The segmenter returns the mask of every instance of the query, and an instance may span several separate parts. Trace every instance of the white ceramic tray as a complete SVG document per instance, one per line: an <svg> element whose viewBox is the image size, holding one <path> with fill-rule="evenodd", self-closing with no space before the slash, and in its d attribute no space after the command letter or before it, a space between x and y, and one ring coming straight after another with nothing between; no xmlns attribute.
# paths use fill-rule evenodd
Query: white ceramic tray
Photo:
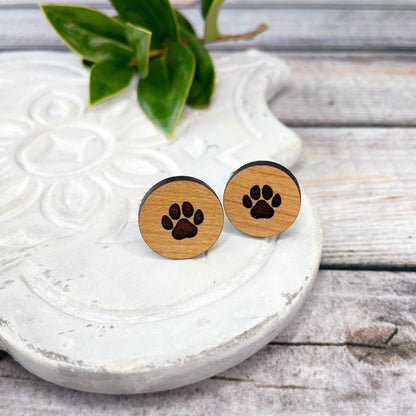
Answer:
<svg viewBox="0 0 416 416"><path fill-rule="evenodd" d="M108 393L132 393L156 391L177 387L209 377L244 360L274 338L299 309L311 286L319 265L321 249L321 229L310 202L303 189L301 213L293 226L279 237L261 239L244 236L227 221L219 241L205 254L193 259L178 261L163 258L150 250L139 236L137 221L138 206L146 190L157 181L172 175L196 176L209 184L221 198L226 183L233 170L251 160L270 159L290 167L299 156L300 140L271 115L265 100L278 92L287 80L289 71L283 62L259 52L250 52L216 58L217 87L211 106L205 110L185 109L172 142L157 131L139 110L134 85L117 97L91 109L87 106L88 74L74 54L50 52L1 53L0 62L0 345L28 370L49 381L80 390Z"/></svg>

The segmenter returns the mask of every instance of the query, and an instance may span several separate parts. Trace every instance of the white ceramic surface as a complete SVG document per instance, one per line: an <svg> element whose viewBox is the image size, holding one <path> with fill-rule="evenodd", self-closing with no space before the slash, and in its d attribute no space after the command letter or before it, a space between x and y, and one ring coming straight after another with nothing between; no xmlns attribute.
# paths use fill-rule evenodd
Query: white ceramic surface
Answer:
<svg viewBox="0 0 416 416"><path fill-rule="evenodd" d="M321 228L307 196L303 190L301 212L293 227L278 237L260 239L246 236L234 229L227 220L221 238L207 253L193 259L177 261L164 258L151 251L140 237L137 224L137 211L142 196L151 185L166 177L179 174L196 176L210 184L221 197L230 173L244 163L259 159L274 160L289 167L297 160L300 149L300 139L271 115L265 100L278 92L288 79L288 70L283 62L258 51L216 58L217 87L211 106L205 110L185 109L173 141L169 141L152 126L138 108L134 85L117 97L91 109L87 106L88 74L74 54L50 52L2 53L0 57L0 347L6 350L27 369L45 379L72 388L103 393L133 393L163 390L191 383L213 375L247 358L271 340L292 318L306 297L318 269L321 250Z"/></svg>

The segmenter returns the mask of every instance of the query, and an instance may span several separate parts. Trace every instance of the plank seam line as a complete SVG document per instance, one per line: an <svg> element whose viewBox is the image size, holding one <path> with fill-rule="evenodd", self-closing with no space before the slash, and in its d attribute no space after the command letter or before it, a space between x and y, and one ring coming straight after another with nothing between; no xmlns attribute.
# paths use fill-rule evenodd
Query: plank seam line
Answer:
<svg viewBox="0 0 416 416"><path fill-rule="evenodd" d="M303 47L299 47L293 46L272 48L264 44L254 42L251 44L249 40L248 43L242 42L241 45L233 48L226 46L216 47L212 45L214 47L206 47L210 52L225 53L236 53L246 51L250 48L255 48L261 51L272 53L276 53L289 54L287 53L298 54L304 53L306 54L317 53L340 54L342 53L347 54L372 54L376 56L379 54L389 54L393 55L398 54L406 54L410 56L415 55L416 51L414 46L404 47L394 47L366 48L347 46L342 48L322 47L311 46ZM64 44L38 44L34 45L16 44L10 44L6 45L0 46L0 51L48 50L59 51L70 51ZM56 37L55 40L60 38Z"/></svg>
<svg viewBox="0 0 416 416"><path fill-rule="evenodd" d="M345 347L362 348L371 349L384 350L388 349L388 345L377 345L361 343L347 342L338 343L322 342L278 342L272 341L267 345L278 346L300 347L304 346L311 347Z"/></svg>
<svg viewBox="0 0 416 416"><path fill-rule="evenodd" d="M416 11L416 6L407 4L386 5L378 4L372 5L366 4L362 5L354 4L326 4L316 3L312 4L296 3L280 4L260 3L253 7L248 7L245 5L231 4L225 4L222 8L222 10L230 10L247 11L260 10L264 11L283 10L305 11L322 10L330 11L335 10L368 11ZM24 3L4 4L0 5L0 9L32 10L36 10L38 7L36 4ZM111 6L106 2L100 3L90 2L86 1L85 3L79 2L75 5L85 5L85 6L112 10ZM180 10L199 10L198 5L189 5L185 6L179 7Z"/></svg>
<svg viewBox="0 0 416 416"><path fill-rule="evenodd" d="M320 265L320 270L360 271L388 272L407 272L412 273L416 272L416 265L396 264L387 265L377 264L357 264L353 263L349 264L332 264L324 263Z"/></svg>
<svg viewBox="0 0 416 416"><path fill-rule="evenodd" d="M21 381L40 382L45 381L39 378L37 380L36 378L22 377L18 377L10 375L4 374L6 375L0 375L0 379L11 379L17 381Z"/></svg>
<svg viewBox="0 0 416 416"><path fill-rule="evenodd" d="M372 61L376 58L382 61L392 61L396 62L400 60L413 63L416 55L416 49L411 49L406 51L400 52L393 50L390 52L386 53L386 51L381 52L375 51L353 51L349 54L348 51L334 51L328 50L328 55L324 51L317 56L313 50L297 51L299 50L288 50L279 55L280 57L285 58L289 57L290 59L301 60L308 58L316 61L328 59L337 59L342 62L352 60L358 63ZM4 46L0 46L0 51L24 51L43 50L61 51L69 53L74 53L63 44L58 45L26 45ZM210 51L219 57L227 54L237 54L242 51L246 51L250 45L241 47L241 50L237 49L232 49L216 50Z"/></svg>
<svg viewBox="0 0 416 416"><path fill-rule="evenodd" d="M278 119L287 126L293 128L326 128L330 129L335 128L354 128L359 129L363 128L386 129L413 129L416 127L416 123L412 124L399 122L395 123L390 120L387 124L381 123L359 123L344 121L340 123L325 123L321 122L301 123L294 122L287 120L283 118ZM272 100L269 104L274 104ZM279 99L275 97L276 101Z"/></svg>
<svg viewBox="0 0 416 416"><path fill-rule="evenodd" d="M284 385L280 385L268 384L258 383L252 380L248 379L231 377L219 376L214 376L209 379L230 382L247 383L251 384L255 387L261 388L284 389L289 389L312 390L318 390L322 391L323 390L327 391L329 389L323 388L314 387L310 387L299 385L290 385L292 384Z"/></svg>
<svg viewBox="0 0 416 416"><path fill-rule="evenodd" d="M319 342L286 342L272 341L267 345L290 346L310 346L339 347L345 347L343 346L358 348L362 348L384 350L391 349L395 348L388 344L397 335L398 331L398 327L396 325L392 332L386 339L382 344L371 344L352 342L347 341L339 343Z"/></svg>

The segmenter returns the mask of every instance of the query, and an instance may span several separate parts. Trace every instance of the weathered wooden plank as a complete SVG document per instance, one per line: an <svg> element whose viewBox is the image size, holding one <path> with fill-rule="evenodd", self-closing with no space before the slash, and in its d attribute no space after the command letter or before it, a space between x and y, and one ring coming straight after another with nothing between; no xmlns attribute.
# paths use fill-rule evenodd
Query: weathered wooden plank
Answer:
<svg viewBox="0 0 416 416"><path fill-rule="evenodd" d="M384 10L294 9L224 9L220 15L220 26L225 33L241 33L252 29L261 22L269 25L269 29L251 41L219 42L210 47L214 50L236 50L250 46L254 46L267 50L373 50L406 50L413 51L416 40L416 10ZM25 48L59 48L64 49L64 45L50 26L39 9L29 9L15 10L6 8L0 12L0 49ZM184 9L185 13L198 28L202 28L202 19L198 9ZM111 9L104 8L104 11L112 13Z"/></svg>
<svg viewBox="0 0 416 416"><path fill-rule="evenodd" d="M320 270L313 288L310 294L298 315L273 342L277 344L288 345L321 345L358 348L371 347L388 350L379 352L381 356L389 351L393 356L397 352L393 348L410 348L409 353L416 354L416 328L414 324L416 317L416 272L395 272Z"/></svg>
<svg viewBox="0 0 416 416"><path fill-rule="evenodd" d="M390 0L367 0L363 1L357 0L269 0L225 0L222 8L315 8L388 8L392 9L409 8L416 8L416 0L400 0L396 1ZM35 7L37 4L36 0L0 0L0 7ZM102 0L60 0L59 3L64 4L77 4L90 5L96 7L104 7L108 5L108 1ZM196 0L172 0L173 4L180 6L194 4L197 8L200 3ZM56 0L43 0L42 3L48 4L55 4Z"/></svg>
<svg viewBox="0 0 416 416"><path fill-rule="evenodd" d="M90 394L72 391L49 384L31 375L9 358L0 361L0 414L5 415L29 414L35 416L64 414L68 416L145 415L239 415L243 414L258 415L350 415L354 414L377 415L382 414L406 416L416 413L416 342L415 321L416 273L321 271L310 296L297 318L276 341L239 365L211 379L183 388L162 393L121 397Z"/></svg>
<svg viewBox="0 0 416 416"><path fill-rule="evenodd" d="M278 54L288 63L292 70L292 82L271 105L274 113L284 122L291 125L330 125L357 125L416 126L416 118L414 110L416 106L416 73L413 55L345 54Z"/></svg>
<svg viewBox="0 0 416 416"><path fill-rule="evenodd" d="M61 4L82 5L94 7L108 7L110 1L100 0L60 0L59 2L52 0L46 0L39 2L35 0L0 0L0 8L37 8L39 3L46 4ZM197 1L195 0L170 0L171 4L176 7L182 7L191 5Z"/></svg>
<svg viewBox="0 0 416 416"><path fill-rule="evenodd" d="M322 263L328 265L399 265L416 266L416 184L415 177L416 155L416 129L349 128L301 128L296 130L303 140L303 152L295 171L314 202L320 215L324 232L324 245Z"/></svg>
<svg viewBox="0 0 416 416"><path fill-rule="evenodd" d="M354 8L358 9L369 8L389 8L396 9L412 7L410 8L416 7L416 0L410 0L358 0L263 0L259 1L255 0L225 0L223 7L238 8L254 8L258 7L269 8L331 8ZM14 2L18 0L10 0ZM103 1L101 0L93 0L96 1Z"/></svg>

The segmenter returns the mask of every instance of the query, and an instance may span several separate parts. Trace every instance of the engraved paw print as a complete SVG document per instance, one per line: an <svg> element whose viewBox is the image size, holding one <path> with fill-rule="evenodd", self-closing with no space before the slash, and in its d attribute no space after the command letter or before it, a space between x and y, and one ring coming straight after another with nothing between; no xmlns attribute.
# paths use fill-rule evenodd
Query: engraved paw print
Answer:
<svg viewBox="0 0 416 416"><path fill-rule="evenodd" d="M185 238L192 238L196 236L198 231L197 226L203 222L204 218L203 212L199 209L194 213L194 209L191 203L186 201L182 203L182 215L186 218L181 218L181 209L177 203L173 204L169 209L169 216L165 215L162 218L162 226L167 230L172 230L172 236L177 240L181 240ZM193 223L189 220L193 215ZM177 221L175 226L173 221Z"/></svg>
<svg viewBox="0 0 416 416"><path fill-rule="evenodd" d="M264 185L261 191L259 185L254 185L250 190L250 196L246 194L243 198L243 204L247 209L251 208L250 213L253 218L258 219L263 218L268 219L274 216L275 209L281 205L281 196L277 193L273 195L273 189L268 185ZM253 207L253 200L257 201Z"/></svg>

